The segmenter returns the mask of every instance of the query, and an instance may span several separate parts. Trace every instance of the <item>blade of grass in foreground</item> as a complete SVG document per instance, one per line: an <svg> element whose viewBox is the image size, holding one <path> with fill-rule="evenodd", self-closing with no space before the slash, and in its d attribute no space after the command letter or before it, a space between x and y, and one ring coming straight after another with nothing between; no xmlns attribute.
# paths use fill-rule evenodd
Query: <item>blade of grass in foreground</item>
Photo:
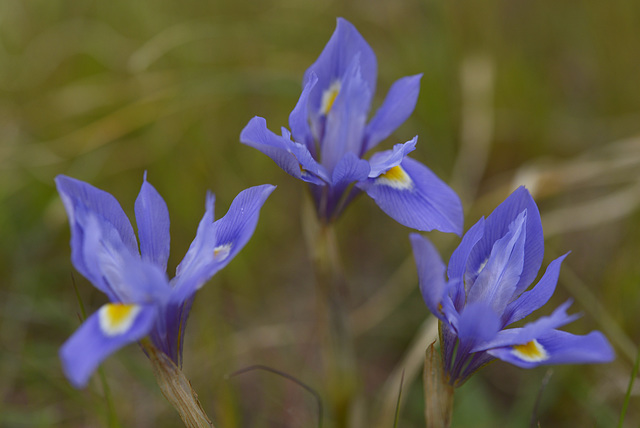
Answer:
<svg viewBox="0 0 640 428"><path fill-rule="evenodd" d="M394 423L394 428L397 428L398 424L400 409L402 393L402 389L404 380L404 372L403 370L398 393L398 397L397 401L396 408Z"/></svg>
<svg viewBox="0 0 640 428"><path fill-rule="evenodd" d="M637 353L635 362L632 371L627 391L623 405L618 425L618 428L622 428L629 402L635 379L637 377L640 364L640 347Z"/></svg>

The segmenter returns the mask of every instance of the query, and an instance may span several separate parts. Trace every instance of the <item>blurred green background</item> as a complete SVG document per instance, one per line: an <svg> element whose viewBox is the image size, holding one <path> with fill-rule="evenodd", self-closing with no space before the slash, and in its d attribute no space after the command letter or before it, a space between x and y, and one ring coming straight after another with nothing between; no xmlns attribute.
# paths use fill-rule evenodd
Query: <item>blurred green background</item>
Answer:
<svg viewBox="0 0 640 428"><path fill-rule="evenodd" d="M317 413L313 397L283 378L257 371L229 378L229 374L253 364L263 364L288 373L321 392L311 266L300 228L305 187L281 171L268 157L238 142L240 131L252 116L261 115L276 132L298 99L303 71L314 61L333 32L337 15L352 21L379 57L379 77L374 110L395 78L423 72L421 95L414 113L383 147L420 135L416 156L460 192L467 213L466 228L488 213L518 185L527 184L539 204L547 238L544 264L570 250L555 297L539 314L545 314L572 295L583 317L566 328L574 334L603 329L617 350L617 361L603 366L556 366L540 398L537 414L541 427L613 427L617 422L640 336L640 58L640 2L629 0L594 2L537 0L439 1L396 0L322 1L123 1L1 0L0 11L0 427L100 427L109 424L103 391L97 375L86 390L74 390L62 375L56 351L79 325L79 307L73 284L91 313L107 300L71 267L68 223L52 178L65 173L113 193L130 216L145 169L151 182L165 198L171 215L172 251L169 265L171 274L193 240L208 188L217 194L217 217L225 212L236 193L249 186L271 182L279 187L265 204L254 238L233 262L200 291L193 308L185 344L184 369L217 427L313 427ZM356 426L392 427L397 388L390 375L406 368L399 427L424 427L420 370L410 351L421 353L428 343L417 333L429 315L419 293L407 236L410 231L384 215L368 197L354 202L338 223L338 239L349 288L348 302L363 390L356 406ZM525 371L499 362L484 369L456 393L453 427L528 427L546 368ZM158 391L149 365L137 346L130 345L103 363L121 427L173 427L182 423ZM635 388L625 426L640 425L640 387ZM446 258L459 242L455 237L429 233Z"/></svg>

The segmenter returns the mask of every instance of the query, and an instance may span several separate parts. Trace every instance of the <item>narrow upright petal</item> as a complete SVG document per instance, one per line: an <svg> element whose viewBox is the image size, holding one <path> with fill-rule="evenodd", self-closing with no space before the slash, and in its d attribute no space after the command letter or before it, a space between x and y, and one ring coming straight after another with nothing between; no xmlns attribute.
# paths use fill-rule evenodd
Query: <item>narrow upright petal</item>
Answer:
<svg viewBox="0 0 640 428"><path fill-rule="evenodd" d="M60 350L60 356L65 374L72 384L79 389L86 386L91 375L103 360L122 347L128 344L139 340L148 334L153 326L157 311L156 306L147 306L128 304L111 303L103 306L86 320L83 324L65 343Z"/></svg>
<svg viewBox="0 0 640 428"><path fill-rule="evenodd" d="M494 244L488 261L482 268L474 283L470 287L467 293L469 302L483 301L490 305L497 314L502 314L507 305L511 302L515 292L517 283L522 272L524 261L524 245L526 237L525 229L526 219L526 211L524 211L511 223L508 233Z"/></svg>
<svg viewBox="0 0 640 428"><path fill-rule="evenodd" d="M362 76L359 60L361 56L357 55L353 59L349 68L340 82L340 88L330 109L326 114L326 124L320 143L322 163L330 174L341 158L347 153L352 153L358 157L362 151L365 125L371 103L372 91Z"/></svg>
<svg viewBox="0 0 640 428"><path fill-rule="evenodd" d="M228 264L250 239L256 227L261 207L276 186L270 185L254 186L243 191L234 199L226 215L214 223L210 223L213 218L213 201L211 197L207 200L207 211L201 222L198 232L185 257L178 267L176 276L173 281L174 291L172 298L172 302L183 302L189 298L207 281L219 270Z"/></svg>
<svg viewBox="0 0 640 428"><path fill-rule="evenodd" d="M404 77L398 80L392 85L383 103L366 127L365 134L365 142L361 155L373 148L380 142L389 136L397 128L404 123L414 110L417 100L420 88L420 81L422 74Z"/></svg>
<svg viewBox="0 0 640 428"><path fill-rule="evenodd" d="M489 215L485 222L485 232L483 238L478 242L470 256L466 281L471 282L475 281L475 277L481 271L480 266L486 263L496 241L508 233L510 225L519 214L527 209L527 219L525 228L526 238L524 245L524 264L520 278L515 288L515 294L520 294L530 285L537 275L542 263L544 252L543 232L538 208L530 194L523 186L516 190Z"/></svg>
<svg viewBox="0 0 640 428"><path fill-rule="evenodd" d="M215 222L216 230L216 241L217 246L225 248L224 252L216 255L222 261L226 264L243 248L255 231L261 209L266 200L276 187L272 185L262 185L249 188L239 193L232 203L226 215Z"/></svg>
<svg viewBox="0 0 640 428"><path fill-rule="evenodd" d="M319 80L309 95L309 107L312 111L320 112L322 104L324 92L330 88L334 82L341 81L355 56L359 56L359 61L363 80L368 84L372 96L375 89L377 74L377 60L372 49L352 24L342 18L338 18L336 29L317 60L306 70L303 81L308 83L313 72Z"/></svg>
<svg viewBox="0 0 640 428"><path fill-rule="evenodd" d="M79 211L78 218L83 226L84 234L82 244L82 258L88 269L89 279L114 302L139 303L165 300L169 289L166 273L154 264L142 261L139 255L132 255L126 248L109 224L102 222L92 213L84 215Z"/></svg>
<svg viewBox="0 0 640 428"><path fill-rule="evenodd" d="M503 324L508 325L521 319L527 316L547 303L555 290L559 275L561 263L568 254L568 253L550 263L545 273L538 283L530 290L523 293L515 300L508 305L503 314Z"/></svg>
<svg viewBox="0 0 640 428"><path fill-rule="evenodd" d="M92 268L85 263L83 244L86 224L81 221L91 216L99 222L102 229L113 231L112 240L119 241L131 254L138 254L137 242L130 222L118 202L112 195L89 184L60 174L55 180L58 190L68 215L71 231L71 254L72 262L77 270L103 292L107 292L100 278L96 278L92 272ZM78 218L79 214L82 218Z"/></svg>
<svg viewBox="0 0 640 428"><path fill-rule="evenodd" d="M215 195L208 191L206 198L205 207L205 212L199 224L195 237L181 262L176 269L176 275L171 281L174 290L181 287L181 283L188 281L200 274L198 273L213 263L213 255L216 244L216 232L214 224L214 215ZM195 292L196 286L193 286Z"/></svg>
<svg viewBox="0 0 640 428"><path fill-rule="evenodd" d="M317 76L312 72L308 77L308 81L305 82L302 93L296 105L290 114L289 119L289 124L294 140L306 146L312 156L317 157L317 153L314 140L309 123L309 118L308 101L310 92L315 86L318 80Z"/></svg>
<svg viewBox="0 0 640 428"><path fill-rule="evenodd" d="M162 271L166 271L170 250L170 223L168 210L164 200L153 186L148 183L145 172L143 183L140 191L135 203L135 212L139 238L140 242L140 252L143 260L153 263L160 267Z"/></svg>
<svg viewBox="0 0 640 428"><path fill-rule="evenodd" d="M452 292L452 298L457 311L461 310L466 301L466 294L464 276L470 254L477 243L483 236L485 227L484 222L485 220L483 216L480 220L465 233L459 245L452 254L448 265L447 272L451 285L456 288Z"/></svg>
<svg viewBox="0 0 640 428"><path fill-rule="evenodd" d="M462 231L463 216L461 203L456 193L423 164L407 157L400 164L377 177L358 184L378 205L383 211L401 224L422 231L438 230L444 232L452 232L460 235Z"/></svg>

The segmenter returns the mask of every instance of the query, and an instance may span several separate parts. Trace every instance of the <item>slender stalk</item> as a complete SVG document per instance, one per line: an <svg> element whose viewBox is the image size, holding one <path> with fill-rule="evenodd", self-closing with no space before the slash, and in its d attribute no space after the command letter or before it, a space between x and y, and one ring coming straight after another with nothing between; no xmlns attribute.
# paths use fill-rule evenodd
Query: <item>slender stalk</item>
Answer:
<svg viewBox="0 0 640 428"><path fill-rule="evenodd" d="M622 409L618 425L618 428L622 428L630 399L633 387L634 382L638 374L639 369L640 365L640 347L637 353L635 362L632 371L628 387Z"/></svg>
<svg viewBox="0 0 640 428"><path fill-rule="evenodd" d="M534 428L539 425L538 418L538 412L542 398L543 393L553 373L553 369L548 369L543 378L535 401L530 421L529 428Z"/></svg>
<svg viewBox="0 0 640 428"><path fill-rule="evenodd" d="M399 419L401 402L402 394L402 389L404 381L404 370L402 374L402 375L398 392L398 396L396 404L396 409L394 419L394 428L397 428Z"/></svg>
<svg viewBox="0 0 640 428"><path fill-rule="evenodd" d="M341 428L349 426L350 410L359 384L356 368L353 341L345 308L346 294L346 285L340 264L333 223L321 223L310 209L306 211L305 235L314 266L316 289L316 301L318 329L320 333L328 402L336 427Z"/></svg>
<svg viewBox="0 0 640 428"><path fill-rule="evenodd" d="M425 419L427 428L449 428L451 424L453 405L454 391L454 387L445 380L440 349L436 349L434 341L426 350L423 378L425 399Z"/></svg>
<svg viewBox="0 0 640 428"><path fill-rule="evenodd" d="M323 428L323 406L321 396L312 388L295 377L282 371L274 369L270 367L262 365L254 365L249 367L239 370L228 376L231 377L246 373L255 370L263 370L275 374L291 381L298 385L308 392L313 395L317 403L318 409L318 413L317 428Z"/></svg>
<svg viewBox="0 0 640 428"><path fill-rule="evenodd" d="M195 392L192 388L190 383L181 371L168 356L154 347L149 340L146 339L141 342L142 347L152 363L154 374L162 393L179 414L186 427L191 428L215 428L206 414L201 405Z"/></svg>

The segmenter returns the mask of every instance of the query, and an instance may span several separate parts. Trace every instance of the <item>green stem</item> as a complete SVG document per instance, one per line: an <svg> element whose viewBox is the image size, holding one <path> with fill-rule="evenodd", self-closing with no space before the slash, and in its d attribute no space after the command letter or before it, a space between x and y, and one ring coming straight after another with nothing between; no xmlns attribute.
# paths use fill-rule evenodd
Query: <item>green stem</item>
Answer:
<svg viewBox="0 0 640 428"><path fill-rule="evenodd" d="M316 286L316 299L318 328L321 338L327 395L335 426L341 428L349 426L350 411L359 384L356 368L354 346L345 306L347 291L346 284L340 264L333 223L319 223L314 213L307 212L307 220L312 220L305 224L306 238L313 262Z"/></svg>
<svg viewBox="0 0 640 428"><path fill-rule="evenodd" d="M628 387L622 409L618 425L618 428L622 428L628 406L630 399L633 386L636 377L637 377L640 365L640 347L637 353L635 362L632 371Z"/></svg>
<svg viewBox="0 0 640 428"><path fill-rule="evenodd" d="M98 373L102 387L106 405L107 407L107 423L110 428L121 428L115 411L115 407L104 371L100 366L98 369Z"/></svg>

